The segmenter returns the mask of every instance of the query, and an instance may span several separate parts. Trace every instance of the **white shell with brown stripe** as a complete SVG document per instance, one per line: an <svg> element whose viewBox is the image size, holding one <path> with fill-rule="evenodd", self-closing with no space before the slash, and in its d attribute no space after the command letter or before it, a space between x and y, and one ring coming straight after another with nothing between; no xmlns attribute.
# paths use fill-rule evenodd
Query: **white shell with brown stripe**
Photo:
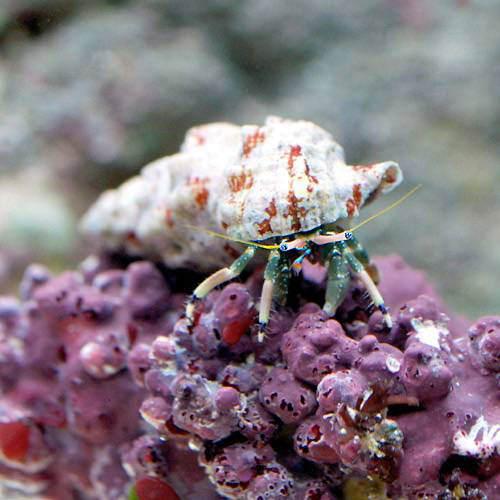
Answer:
<svg viewBox="0 0 500 500"><path fill-rule="evenodd" d="M263 126L238 126L226 123L214 123L193 128L188 131L180 153L160 159L144 167L141 174L129 180L117 189L105 192L89 210L82 221L82 231L98 240L101 245L109 249L122 248L134 255L143 255L160 258L170 267L195 267L201 270L211 270L231 261L241 249L239 245L215 238L200 230L188 229L187 225L214 230L235 238L257 241L311 230L319 226L357 215L361 206L368 200L391 190L401 182L402 175L397 163L387 162L370 165L349 166L345 164L343 150L326 131L310 122L269 117Z"/></svg>

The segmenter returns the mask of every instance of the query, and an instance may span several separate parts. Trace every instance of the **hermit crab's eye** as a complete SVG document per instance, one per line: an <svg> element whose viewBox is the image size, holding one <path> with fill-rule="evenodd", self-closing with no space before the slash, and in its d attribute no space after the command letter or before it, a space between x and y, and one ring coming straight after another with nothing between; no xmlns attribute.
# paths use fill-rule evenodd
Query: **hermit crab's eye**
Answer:
<svg viewBox="0 0 500 500"><path fill-rule="evenodd" d="M288 250L288 246L287 243L281 243L279 248L281 252L282 250L283 252Z"/></svg>
<svg viewBox="0 0 500 500"><path fill-rule="evenodd" d="M347 241L348 240L352 239L353 235L352 232L350 232L346 231L345 233L345 237Z"/></svg>

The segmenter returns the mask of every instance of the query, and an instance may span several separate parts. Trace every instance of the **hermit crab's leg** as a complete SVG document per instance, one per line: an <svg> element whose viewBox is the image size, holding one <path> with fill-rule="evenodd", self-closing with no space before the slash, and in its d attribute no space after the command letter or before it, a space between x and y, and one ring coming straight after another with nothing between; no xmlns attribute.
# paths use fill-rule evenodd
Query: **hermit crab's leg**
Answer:
<svg viewBox="0 0 500 500"><path fill-rule="evenodd" d="M344 299L350 283L351 278L348 263L336 245L332 245L332 249L328 256L329 261L328 268L328 278L324 305L323 310L330 316L334 315L337 307Z"/></svg>
<svg viewBox="0 0 500 500"><path fill-rule="evenodd" d="M281 266L283 261L280 255L280 252L274 250L270 252L264 274L264 282L261 295L259 311L259 322L258 341L261 342L264 340L265 330L269 322L270 313L272 304L273 296L275 292L275 286L280 282Z"/></svg>
<svg viewBox="0 0 500 500"><path fill-rule="evenodd" d="M338 244L341 246L344 257L350 266L364 285L376 308L381 311L385 323L388 328L392 328L392 319L386 307L382 296L373 280L370 276L362 262L356 257L353 251L349 246L342 242Z"/></svg>
<svg viewBox="0 0 500 500"><path fill-rule="evenodd" d="M370 262L369 256L367 252L364 247L360 244L359 240L351 233L350 239L346 241L347 246L350 248L356 258L365 266L369 264Z"/></svg>
<svg viewBox="0 0 500 500"><path fill-rule="evenodd" d="M369 256L367 252L356 237L351 233L351 238L346 241L347 246L351 249L355 257L362 263L365 270L373 280L376 285L379 281L379 276L378 271L375 265L370 262ZM368 299L370 296L368 292L366 292L367 296Z"/></svg>
<svg viewBox="0 0 500 500"><path fill-rule="evenodd" d="M275 284L273 292L273 296L276 301L281 305L285 305L288 297L288 291L290 276L290 266L288 256L284 253L280 253L280 258L278 274Z"/></svg>
<svg viewBox="0 0 500 500"><path fill-rule="evenodd" d="M235 260L230 267L223 268L217 271L204 280L194 291L188 300L186 307L186 317L189 326L192 326L194 320L195 304L204 297L216 287L238 276L242 272L249 262L254 256L256 252L256 248L249 245L240 257Z"/></svg>

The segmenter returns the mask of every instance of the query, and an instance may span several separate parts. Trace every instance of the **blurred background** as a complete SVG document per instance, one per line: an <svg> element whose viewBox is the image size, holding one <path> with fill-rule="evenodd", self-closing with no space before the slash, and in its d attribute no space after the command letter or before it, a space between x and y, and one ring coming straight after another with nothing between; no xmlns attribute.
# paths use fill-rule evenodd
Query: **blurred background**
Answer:
<svg viewBox="0 0 500 500"><path fill-rule="evenodd" d="M0 292L14 290L25 265L35 259L56 271L75 266L86 253L75 228L79 217L101 190L118 184L150 160L177 150L186 129L195 124L219 120L260 124L268 113L311 120L328 129L344 147L349 163L398 160L407 178L401 189L365 210L366 216L383 207L418 183L425 185L411 200L362 229L359 235L372 254L398 252L410 263L427 271L451 307L469 316L500 312L500 1L494 0L61 0L0 0Z"/></svg>

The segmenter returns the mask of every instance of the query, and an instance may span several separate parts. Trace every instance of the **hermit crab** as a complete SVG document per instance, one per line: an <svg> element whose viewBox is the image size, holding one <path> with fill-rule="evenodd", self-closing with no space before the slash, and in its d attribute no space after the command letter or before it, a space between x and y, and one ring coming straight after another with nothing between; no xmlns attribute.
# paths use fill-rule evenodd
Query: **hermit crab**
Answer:
<svg viewBox="0 0 500 500"><path fill-rule="evenodd" d="M269 117L263 126L238 126L226 123L207 124L189 130L179 153L158 160L146 166L141 173L118 188L104 193L83 218L82 227L85 233L98 238L103 246L110 249L121 248L131 254L160 258L169 267L191 267L205 272L217 269L195 289L186 306L186 317L189 324L194 322L196 304L216 287L239 276L245 268L268 254L259 309L259 340L263 339L269 319L273 298L283 303L287 296L287 285L292 269L299 270L304 259L313 259L325 263L328 273L324 311L332 316L346 294L353 273L363 283L375 307L381 311L387 326L391 326L390 315L371 275L368 255L346 225L366 203L395 188L402 180L401 168L393 162L351 166L345 163L343 150L325 130L310 122Z"/></svg>

